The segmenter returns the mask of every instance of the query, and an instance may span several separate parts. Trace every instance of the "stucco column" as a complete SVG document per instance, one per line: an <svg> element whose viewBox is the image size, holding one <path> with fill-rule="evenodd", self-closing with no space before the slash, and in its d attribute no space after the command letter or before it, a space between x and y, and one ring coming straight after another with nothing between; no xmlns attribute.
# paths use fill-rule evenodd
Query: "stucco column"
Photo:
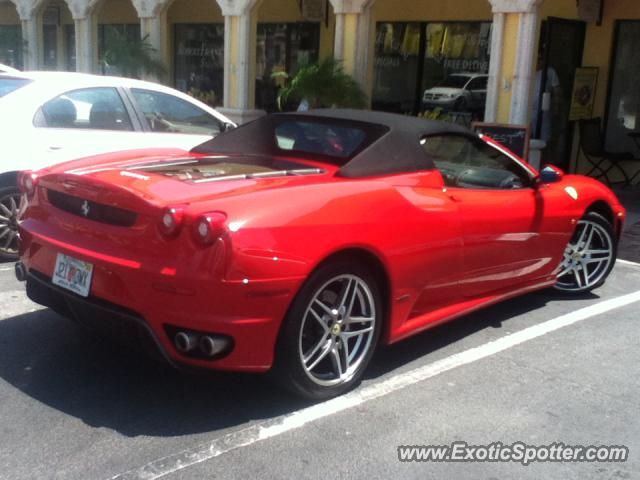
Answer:
<svg viewBox="0 0 640 480"><path fill-rule="evenodd" d="M490 67L485 116L485 121L492 122L496 121L517 124L527 125L529 121L529 111L533 78L535 70L538 18L539 7L544 0L489 0L492 6L494 17Z"/></svg>
<svg viewBox="0 0 640 480"><path fill-rule="evenodd" d="M173 0L131 0L140 20L141 34L141 38L146 38L155 51L158 59L166 66L170 63L169 55L167 27L166 13ZM149 74L143 71L143 78L150 80L160 80Z"/></svg>
<svg viewBox="0 0 640 480"><path fill-rule="evenodd" d="M40 23L38 17L39 10L43 0L11 0L15 5L21 22L21 26L23 43L23 64L25 70L37 70L40 64L39 60L41 56L42 51L40 43L41 35Z"/></svg>
<svg viewBox="0 0 640 480"><path fill-rule="evenodd" d="M75 36L76 68L77 72L92 73L96 70L97 58L97 22L94 14L96 6L100 0L67 0L67 4L74 20Z"/></svg>
<svg viewBox="0 0 640 480"><path fill-rule="evenodd" d="M342 61L345 72L351 74L367 92L371 91L367 81L370 63L370 46L372 42L371 35L373 31L372 24L371 9L376 0L330 0L336 17L334 52L334 57Z"/></svg>
<svg viewBox="0 0 640 480"><path fill-rule="evenodd" d="M246 123L264 114L262 110L255 110L255 89L257 18L257 10L261 0L216 0L225 19L224 60L224 108L218 109L238 124Z"/></svg>

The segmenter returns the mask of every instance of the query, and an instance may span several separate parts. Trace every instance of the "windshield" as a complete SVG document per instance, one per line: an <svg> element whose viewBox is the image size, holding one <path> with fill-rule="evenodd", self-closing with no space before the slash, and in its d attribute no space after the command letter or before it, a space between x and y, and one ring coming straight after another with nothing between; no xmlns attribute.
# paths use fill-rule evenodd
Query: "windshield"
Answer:
<svg viewBox="0 0 640 480"><path fill-rule="evenodd" d="M0 78L0 97L3 97L12 92L26 85L31 82L31 80L15 78Z"/></svg>
<svg viewBox="0 0 640 480"><path fill-rule="evenodd" d="M457 88L462 89L466 85L469 80L469 77L460 75L451 75L437 85L438 87L449 88Z"/></svg>

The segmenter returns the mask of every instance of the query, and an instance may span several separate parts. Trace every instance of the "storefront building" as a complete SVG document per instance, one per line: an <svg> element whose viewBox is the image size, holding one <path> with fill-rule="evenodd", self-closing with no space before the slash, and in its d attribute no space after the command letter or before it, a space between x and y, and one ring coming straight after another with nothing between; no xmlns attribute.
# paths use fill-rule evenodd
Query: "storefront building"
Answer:
<svg viewBox="0 0 640 480"><path fill-rule="evenodd" d="M545 159L569 170L585 170L590 165L579 155L574 88L576 71L587 77L597 75L594 93L581 114L602 119L604 148L617 152L628 151L640 158L640 146L631 134L640 130L640 63L634 61L634 53L640 50L640 4L635 0L397 0L0 0L0 62L26 69L71 70L100 73L120 73L102 61L105 53L127 39L146 37L169 72L160 80L220 107L237 120L245 122L266 111L274 111L280 81L271 74L279 72L294 73L301 64L334 55L361 84L369 96L371 108L469 123L475 120L530 125L533 137L546 140Z"/></svg>

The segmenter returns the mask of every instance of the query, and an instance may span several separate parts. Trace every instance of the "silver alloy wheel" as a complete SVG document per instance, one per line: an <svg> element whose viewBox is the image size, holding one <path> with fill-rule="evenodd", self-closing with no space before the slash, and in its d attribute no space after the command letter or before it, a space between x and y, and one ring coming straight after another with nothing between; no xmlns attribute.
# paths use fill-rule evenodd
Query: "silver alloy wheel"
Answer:
<svg viewBox="0 0 640 480"><path fill-rule="evenodd" d="M298 342L299 358L304 371L313 382L321 386L333 386L348 382L357 372L362 362L372 346L377 318L373 295L367 283L358 276L346 274L334 277L317 290L305 312Z"/></svg>
<svg viewBox="0 0 640 480"><path fill-rule="evenodd" d="M18 225L20 220L26 209L27 203L23 195L16 191L11 191L0 198L0 254L8 257L17 256L18 252L19 242Z"/></svg>
<svg viewBox="0 0 640 480"><path fill-rule="evenodd" d="M583 219L578 222L576 232L566 248L556 286L559 290L576 292L589 290L598 284L606 275L613 260L613 240L611 236L603 226L590 220Z"/></svg>

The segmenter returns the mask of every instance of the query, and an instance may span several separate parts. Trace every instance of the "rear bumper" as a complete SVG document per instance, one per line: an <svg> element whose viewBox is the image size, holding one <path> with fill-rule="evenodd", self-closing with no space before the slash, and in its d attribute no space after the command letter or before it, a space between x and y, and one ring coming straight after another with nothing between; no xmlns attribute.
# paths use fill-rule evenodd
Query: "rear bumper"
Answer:
<svg viewBox="0 0 640 480"><path fill-rule="evenodd" d="M172 259L146 259L136 263L128 262L68 243L64 243L23 228L21 232L23 240L21 260L26 270L28 296L36 302L51 308L59 313L108 337L114 337L145 351L175 366L199 369L249 371L267 371L273 363L276 342L282 320L295 293L304 279L294 278L247 281L226 281L211 273L211 264L203 264L198 258L188 265L189 258L176 264L170 272L163 265ZM93 276L89 298L84 298L52 284L51 277L58 252L94 264ZM171 329L184 329L231 338L233 348L222 356L208 359L185 356L177 350L170 334Z"/></svg>
<svg viewBox="0 0 640 480"><path fill-rule="evenodd" d="M33 301L39 304L50 308L61 315L72 320L80 325L102 334L128 346L141 349L154 358L168 363L175 367L179 366L166 352L157 336L144 319L137 313L123 308L117 305L94 298L83 298L76 295L52 284L50 278L39 272L33 271L26 274L26 288L27 296Z"/></svg>

